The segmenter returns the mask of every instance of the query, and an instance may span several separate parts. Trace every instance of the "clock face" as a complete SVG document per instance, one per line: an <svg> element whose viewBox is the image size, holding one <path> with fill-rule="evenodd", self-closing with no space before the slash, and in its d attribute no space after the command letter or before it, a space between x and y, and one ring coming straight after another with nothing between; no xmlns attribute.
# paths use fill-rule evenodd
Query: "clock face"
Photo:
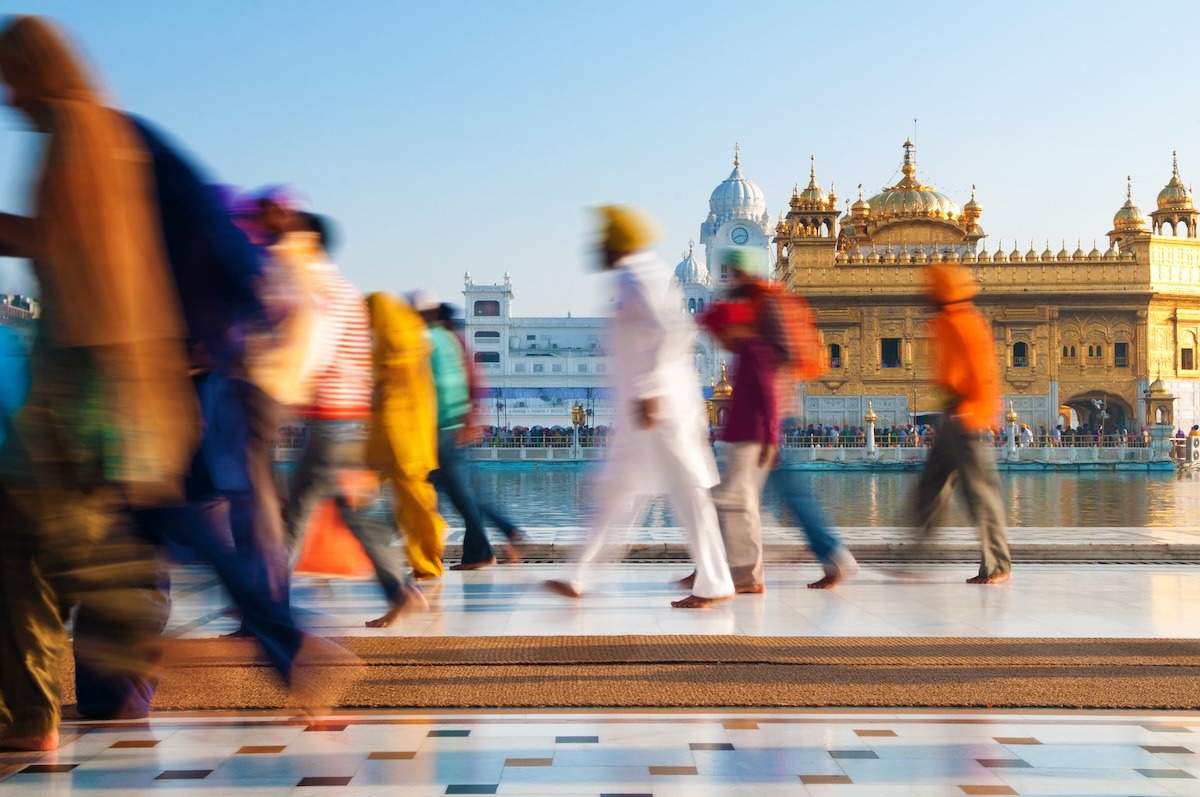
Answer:
<svg viewBox="0 0 1200 797"><path fill-rule="evenodd" d="M738 245L743 245L748 241L749 233L747 229L739 226L733 229L731 233L731 238L734 243Z"/></svg>

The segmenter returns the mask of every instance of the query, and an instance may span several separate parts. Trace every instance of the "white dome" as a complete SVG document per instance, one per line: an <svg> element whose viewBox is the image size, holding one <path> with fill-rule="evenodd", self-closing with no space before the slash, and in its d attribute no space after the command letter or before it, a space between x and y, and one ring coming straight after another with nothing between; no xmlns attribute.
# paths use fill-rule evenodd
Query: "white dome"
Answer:
<svg viewBox="0 0 1200 797"><path fill-rule="evenodd" d="M731 218L762 219L767 211L765 197L761 189L743 174L740 168L740 157L735 148L734 168L729 177L717 186L710 198L710 210L720 224Z"/></svg>
<svg viewBox="0 0 1200 797"><path fill-rule="evenodd" d="M710 276L706 267L694 257L694 245L689 242L689 250L684 254L684 258L675 268L675 276L680 285L698 284L708 286L710 282Z"/></svg>

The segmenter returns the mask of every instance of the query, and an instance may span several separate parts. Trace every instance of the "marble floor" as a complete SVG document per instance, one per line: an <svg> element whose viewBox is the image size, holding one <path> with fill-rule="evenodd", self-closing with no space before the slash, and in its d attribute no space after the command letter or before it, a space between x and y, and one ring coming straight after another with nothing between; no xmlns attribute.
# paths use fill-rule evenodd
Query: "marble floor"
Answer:
<svg viewBox="0 0 1200 797"><path fill-rule="evenodd" d="M830 795L1200 795L1200 712L795 710L735 711L345 712L318 724L277 712L157 713L145 722L66 723L62 747L53 754L0 754L0 795L73 795L318 796L484 794L585 796ZM384 609L378 589L370 580L298 578L295 600L307 625L327 635L727 634L848 636L1101 637L1194 637L1200 609L1200 565L1019 565L1010 583L990 588L966 585L970 564L916 566L919 580L898 580L882 567L865 566L859 578L835 591L808 591L804 584L820 575L815 565L772 565L764 595L741 596L710 611L671 610L668 601L681 593L669 583L688 570L682 563L626 564L594 567L592 589L576 604L541 589L541 581L568 572L561 564L525 564L447 575L439 582L421 584L432 606L389 630L365 629L361 623ZM227 602L209 571L182 567L174 573L173 637L211 637L233 629Z"/></svg>

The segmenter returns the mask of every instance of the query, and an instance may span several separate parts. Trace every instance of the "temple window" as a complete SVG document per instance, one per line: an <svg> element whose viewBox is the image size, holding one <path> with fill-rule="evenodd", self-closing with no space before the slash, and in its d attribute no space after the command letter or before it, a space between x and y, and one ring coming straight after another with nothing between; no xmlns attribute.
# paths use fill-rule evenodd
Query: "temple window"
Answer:
<svg viewBox="0 0 1200 797"><path fill-rule="evenodd" d="M842 366L841 358L842 356L840 344L833 343L828 345L829 367L832 369L840 369Z"/></svg>
<svg viewBox="0 0 1200 797"><path fill-rule="evenodd" d="M1122 342L1118 342L1114 344L1114 367L1125 368L1129 367L1128 343Z"/></svg>
<svg viewBox="0 0 1200 797"><path fill-rule="evenodd" d="M499 352L476 352L474 355L474 362L479 363L500 363L500 356Z"/></svg>
<svg viewBox="0 0 1200 797"><path fill-rule="evenodd" d="M688 313L695 313L697 309L696 305L696 301L693 297L693 299L689 299L688 304Z"/></svg>
<svg viewBox="0 0 1200 797"><path fill-rule="evenodd" d="M902 367L901 353L901 338L885 338L881 340L881 368L898 368Z"/></svg>
<svg viewBox="0 0 1200 797"><path fill-rule="evenodd" d="M474 303L473 315L477 317L492 317L500 315L500 305L499 301L493 300L479 300Z"/></svg>
<svg viewBox="0 0 1200 797"><path fill-rule="evenodd" d="M489 339L498 339L500 335L499 331L478 331L474 333L474 337L477 341Z"/></svg>
<svg viewBox="0 0 1200 797"><path fill-rule="evenodd" d="M1012 366L1016 368L1021 368L1028 367L1028 347L1026 343L1022 342L1016 342L1012 348Z"/></svg>
<svg viewBox="0 0 1200 797"><path fill-rule="evenodd" d="M1195 370L1194 348L1182 348L1180 352L1180 366L1181 370Z"/></svg>

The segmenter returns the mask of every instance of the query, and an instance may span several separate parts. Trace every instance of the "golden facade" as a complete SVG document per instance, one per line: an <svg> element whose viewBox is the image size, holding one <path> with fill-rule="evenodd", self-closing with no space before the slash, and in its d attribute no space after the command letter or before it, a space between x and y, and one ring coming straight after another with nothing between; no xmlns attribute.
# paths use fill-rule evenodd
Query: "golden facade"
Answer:
<svg viewBox="0 0 1200 797"><path fill-rule="evenodd" d="M1200 420L1200 215L1175 166L1170 183L1160 192L1149 226L1127 190L1126 203L1115 213L1107 251L1091 250L987 251L980 222L982 208L973 195L963 207L918 179L914 146L906 140L901 181L866 200L860 196L844 213L838 213L835 197L819 188L812 168L808 187L794 189L787 213L776 226L777 277L785 286L808 297L816 313L828 364L821 377L802 388L804 422L860 424L868 401L873 401L881 425L901 424L941 409L941 399L932 384L933 362L925 324L930 312L923 299L922 265L946 259L968 266L982 287L977 303L992 324L1005 399L1035 431L1060 423L1096 425L1106 411L1105 431L1136 430L1146 423L1165 422L1187 429ZM1158 378L1156 394L1164 389L1179 399L1157 406L1144 401Z"/></svg>

